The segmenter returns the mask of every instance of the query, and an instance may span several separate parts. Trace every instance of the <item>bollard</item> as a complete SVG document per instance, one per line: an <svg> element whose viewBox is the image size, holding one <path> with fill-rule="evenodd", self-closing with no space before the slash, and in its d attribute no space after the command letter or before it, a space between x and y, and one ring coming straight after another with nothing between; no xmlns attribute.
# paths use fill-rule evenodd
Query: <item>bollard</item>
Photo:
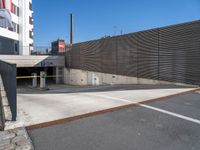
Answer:
<svg viewBox="0 0 200 150"><path fill-rule="evenodd" d="M46 72L42 71L40 73L40 88L45 89L46 87Z"/></svg>
<svg viewBox="0 0 200 150"><path fill-rule="evenodd" d="M32 79L32 84L33 88L37 88L37 73L32 73L33 78Z"/></svg>

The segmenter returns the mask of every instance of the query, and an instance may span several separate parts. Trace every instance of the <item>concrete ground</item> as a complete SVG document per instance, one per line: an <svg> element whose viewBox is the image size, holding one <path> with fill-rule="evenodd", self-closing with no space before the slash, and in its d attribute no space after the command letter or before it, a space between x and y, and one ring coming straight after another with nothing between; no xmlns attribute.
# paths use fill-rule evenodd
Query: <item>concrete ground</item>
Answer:
<svg viewBox="0 0 200 150"><path fill-rule="evenodd" d="M188 91L194 89L184 87L164 85L131 85L111 86L89 87L77 87L62 85L53 86L49 86L50 90L42 91L37 89L25 88L18 88L17 100L18 108L18 121L14 124L7 125L6 129L15 127L28 126L48 122L75 116L98 111L112 108L129 104L136 103L167 96L179 93Z"/></svg>
<svg viewBox="0 0 200 150"><path fill-rule="evenodd" d="M127 108L112 112L86 118L53 126L28 131L36 150L102 150L199 150L200 148L200 93L194 92L169 98L158 101L139 105L141 106L135 107ZM120 101L119 97L123 96L119 94L115 96L116 101ZM132 101L132 97L126 97L126 100Z"/></svg>

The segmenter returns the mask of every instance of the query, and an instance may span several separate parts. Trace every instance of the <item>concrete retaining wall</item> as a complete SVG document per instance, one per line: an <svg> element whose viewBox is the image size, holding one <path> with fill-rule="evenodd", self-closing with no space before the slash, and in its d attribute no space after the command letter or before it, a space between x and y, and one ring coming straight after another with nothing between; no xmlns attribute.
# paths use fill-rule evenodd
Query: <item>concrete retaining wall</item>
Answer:
<svg viewBox="0 0 200 150"><path fill-rule="evenodd" d="M64 73L64 83L66 84L83 86L88 85L92 85L96 86L101 85L105 85L110 84L108 85L117 84L172 84L179 85L194 86L192 85L188 85L179 83L175 83L163 81L154 80L141 78L132 77L119 75L111 74L96 72L82 70L76 69L71 69L65 68Z"/></svg>

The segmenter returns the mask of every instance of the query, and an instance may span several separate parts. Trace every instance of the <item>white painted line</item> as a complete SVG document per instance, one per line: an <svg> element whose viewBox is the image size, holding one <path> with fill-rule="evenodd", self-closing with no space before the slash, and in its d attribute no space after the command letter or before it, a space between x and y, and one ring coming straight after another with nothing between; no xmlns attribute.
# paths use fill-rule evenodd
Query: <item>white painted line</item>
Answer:
<svg viewBox="0 0 200 150"><path fill-rule="evenodd" d="M143 104L138 104L139 106L153 110L166 114L179 118L185 120L195 123L200 124L200 120L195 119L185 116L175 113L171 112L161 109L147 105Z"/></svg>
<svg viewBox="0 0 200 150"><path fill-rule="evenodd" d="M119 98L103 95L98 95L97 93L97 95L85 93L84 95L94 96L99 97L110 99L115 100L126 102L130 104L135 104L141 107L147 108L152 110L160 112L166 114L179 118L185 120L195 123L200 124L200 120L195 119L190 117L184 116L180 114L175 113L161 109L147 105L138 103L139 102L133 102L129 100Z"/></svg>

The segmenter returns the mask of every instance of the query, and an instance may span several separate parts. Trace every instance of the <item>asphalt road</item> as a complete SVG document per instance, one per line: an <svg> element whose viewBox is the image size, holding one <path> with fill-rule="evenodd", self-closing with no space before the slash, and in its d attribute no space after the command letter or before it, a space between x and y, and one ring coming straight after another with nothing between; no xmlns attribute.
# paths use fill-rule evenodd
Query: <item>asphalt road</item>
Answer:
<svg viewBox="0 0 200 150"><path fill-rule="evenodd" d="M134 107L91 117L58 125L28 131L36 150L199 150L200 148L200 98L200 94L195 93L191 93L151 103L145 105L159 109L157 110L151 109L144 107ZM162 112L159 110L165 110L171 113Z"/></svg>

